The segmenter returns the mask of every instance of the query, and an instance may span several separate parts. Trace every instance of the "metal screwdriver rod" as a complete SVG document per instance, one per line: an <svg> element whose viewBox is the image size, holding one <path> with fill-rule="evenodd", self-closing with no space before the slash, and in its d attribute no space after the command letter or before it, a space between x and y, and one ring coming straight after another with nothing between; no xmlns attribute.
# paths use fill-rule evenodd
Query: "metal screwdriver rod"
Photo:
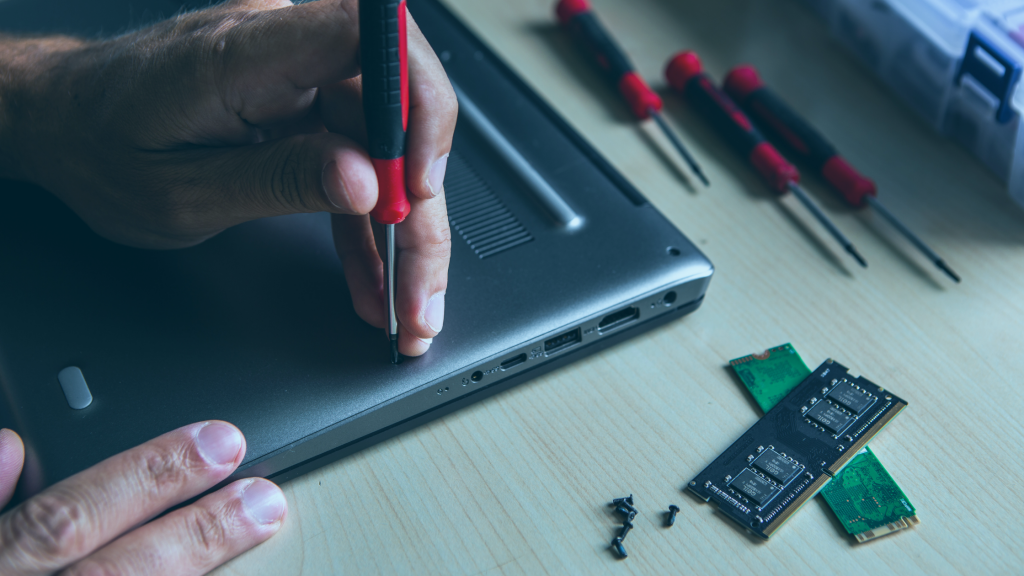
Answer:
<svg viewBox="0 0 1024 576"><path fill-rule="evenodd" d="M796 182L790 182L788 188L798 199L816 218L843 247L862 267L867 267L867 263L850 241L821 210L818 206Z"/></svg>
<svg viewBox="0 0 1024 576"><path fill-rule="evenodd" d="M882 216L917 248L921 252L932 261L934 265L940 269L956 282L960 283L961 279L953 270L948 267L944 261L882 204L873 196L868 195L866 198L867 203Z"/></svg>
<svg viewBox="0 0 1024 576"><path fill-rule="evenodd" d="M391 349L391 360L393 364L397 364L399 360L398 343L398 324L395 306L395 224L385 224L386 248L388 326L388 333Z"/></svg>
<svg viewBox="0 0 1024 576"><path fill-rule="evenodd" d="M699 165L679 138L671 128L660 113L652 107L648 107L648 112L658 125L675 148L684 159L692 171L701 181L706 186L710 185L708 180Z"/></svg>

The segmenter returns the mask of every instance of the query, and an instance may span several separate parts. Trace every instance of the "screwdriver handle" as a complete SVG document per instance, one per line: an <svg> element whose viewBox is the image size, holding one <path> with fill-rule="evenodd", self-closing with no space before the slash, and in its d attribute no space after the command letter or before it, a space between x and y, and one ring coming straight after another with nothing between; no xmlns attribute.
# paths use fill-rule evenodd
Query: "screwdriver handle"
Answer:
<svg viewBox="0 0 1024 576"><path fill-rule="evenodd" d="M686 98L700 115L704 117L724 138L730 147L752 166L771 188L781 194L786 193L792 184L799 181L799 173L796 168L782 157L775 147L768 143L746 115L727 94L720 90L703 70L699 57L693 52L688 51L676 54L666 66L665 75L671 87Z"/></svg>
<svg viewBox="0 0 1024 576"><path fill-rule="evenodd" d="M369 144L368 151L378 179L379 192L377 204L371 213L372 218L382 224L398 224L407 217L411 209L407 196L405 170L406 135L409 110L409 91L407 63L406 16L406 0L360 0L359 7L363 101Z"/></svg>
<svg viewBox="0 0 1024 576"><path fill-rule="evenodd" d="M556 13L560 22L577 41L581 42L596 61L610 83L625 98L634 116L641 120L649 118L651 110L660 111L663 106L662 100L636 72L634 66L627 56L615 42L593 12L588 0L560 0L556 6Z"/></svg>
<svg viewBox="0 0 1024 576"><path fill-rule="evenodd" d="M727 77L724 86L726 92L763 128L774 138L786 144L804 160L854 207L863 207L867 201L867 196L877 197L877 188L873 182L856 171L817 130L765 85L754 67L745 65L733 69Z"/></svg>

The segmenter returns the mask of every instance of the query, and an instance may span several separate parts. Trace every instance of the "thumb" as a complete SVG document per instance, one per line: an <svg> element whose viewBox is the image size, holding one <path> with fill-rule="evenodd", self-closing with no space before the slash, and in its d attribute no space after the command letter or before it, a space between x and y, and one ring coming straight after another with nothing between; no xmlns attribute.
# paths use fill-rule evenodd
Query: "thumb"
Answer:
<svg viewBox="0 0 1024 576"><path fill-rule="evenodd" d="M3 509L10 500L14 492L24 464L24 446L20 437L14 432L8 429L1 429L0 434L0 509Z"/></svg>
<svg viewBox="0 0 1024 576"><path fill-rule="evenodd" d="M373 166L366 152L352 140L338 134L319 133L308 135L299 135L245 147L219 149L194 159L216 211L219 224L228 226L264 217L297 213L326 212L357 215L368 214L376 204L378 185Z"/></svg>

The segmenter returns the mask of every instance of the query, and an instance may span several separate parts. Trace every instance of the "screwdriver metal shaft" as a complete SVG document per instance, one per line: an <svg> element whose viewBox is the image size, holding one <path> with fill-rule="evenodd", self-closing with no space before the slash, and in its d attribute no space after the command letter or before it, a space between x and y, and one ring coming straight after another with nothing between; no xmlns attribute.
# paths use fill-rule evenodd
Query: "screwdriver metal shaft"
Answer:
<svg viewBox="0 0 1024 576"><path fill-rule="evenodd" d="M850 241L821 210L819 207L796 182L789 182L789 189L794 195L815 217L857 262L863 267L867 268L867 263Z"/></svg>
<svg viewBox="0 0 1024 576"><path fill-rule="evenodd" d="M390 342L391 362L396 365L399 361L398 342L398 323L395 305L395 224L385 224L386 259L386 272L388 320L388 334Z"/></svg>
<svg viewBox="0 0 1024 576"><path fill-rule="evenodd" d="M928 246L887 209L886 207L873 196L868 195L866 198L867 203L882 216L898 231L906 238L936 266L957 283L961 283L961 278Z"/></svg>
<svg viewBox="0 0 1024 576"><path fill-rule="evenodd" d="M684 159L691 170L701 181L706 186L711 185L699 165L679 138L671 128L663 117L658 111L651 107L648 110L649 115L654 119L669 140L679 153Z"/></svg>

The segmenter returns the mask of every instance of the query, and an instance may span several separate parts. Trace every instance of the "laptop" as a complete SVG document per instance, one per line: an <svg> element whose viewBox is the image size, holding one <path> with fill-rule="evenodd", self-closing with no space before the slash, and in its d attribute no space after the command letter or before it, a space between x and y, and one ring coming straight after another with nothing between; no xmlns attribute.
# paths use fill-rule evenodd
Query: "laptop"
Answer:
<svg viewBox="0 0 1024 576"><path fill-rule="evenodd" d="M146 251L117 245L96 236L74 214L48 193L24 184L0 181L0 425L19 431L26 443L27 463L15 502L117 453L180 426L211 418L235 423L247 436L247 456L232 478L260 476L282 482L688 314L701 305L714 269L706 257L437 0L409 0L409 8L444 64L460 97L460 116L445 182L453 238L445 326L426 355L391 365L385 336L356 317L332 242L328 215L316 214L270 218L237 226L198 246L177 251ZM42 31L69 29L19 17L18 9L54 15L53 2L0 1L0 29L32 21ZM117 20L82 25L115 32L144 10L137 6Z"/></svg>

